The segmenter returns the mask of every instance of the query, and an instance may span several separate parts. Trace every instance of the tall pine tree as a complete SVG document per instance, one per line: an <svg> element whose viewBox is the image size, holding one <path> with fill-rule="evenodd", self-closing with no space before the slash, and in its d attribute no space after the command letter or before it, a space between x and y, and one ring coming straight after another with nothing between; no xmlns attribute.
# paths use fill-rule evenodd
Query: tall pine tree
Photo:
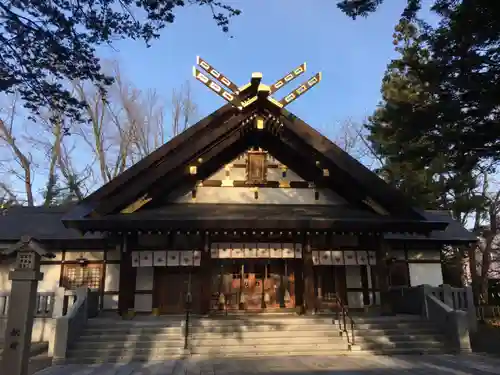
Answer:
<svg viewBox="0 0 500 375"><path fill-rule="evenodd" d="M431 102L407 103L406 107L400 107L400 113L406 112L413 120L413 124L400 129L402 139L415 141L419 139L426 142L412 151L420 157L420 165L430 167L433 161L441 155L445 155L456 171L469 171L481 164L500 161L500 112L499 108L500 86L500 2L488 0L434 0L430 9L441 19L436 28L427 27L419 38L421 43L425 45L433 59L418 63L410 60L402 62L420 82L424 83L426 93ZM339 8L350 17L367 16L378 9L384 0L343 0L338 2ZM408 21L414 21L422 4L422 0L407 0L402 19Z"/></svg>
<svg viewBox="0 0 500 375"><path fill-rule="evenodd" d="M438 98L428 89L429 83L421 78L420 67L432 63L432 57L418 26L403 18L395 28L394 43L400 56L389 64L382 85L382 101L374 113L365 125L370 133L369 139L374 150L381 156L385 163L380 172L388 182L395 185L414 200L414 204L426 209L442 209L452 211L456 217L462 219L481 205L476 196L477 185L476 170L472 168L461 170L455 169L453 160L448 153L436 151L436 142L446 142L449 130L448 124L433 116L437 108L444 111Z"/></svg>

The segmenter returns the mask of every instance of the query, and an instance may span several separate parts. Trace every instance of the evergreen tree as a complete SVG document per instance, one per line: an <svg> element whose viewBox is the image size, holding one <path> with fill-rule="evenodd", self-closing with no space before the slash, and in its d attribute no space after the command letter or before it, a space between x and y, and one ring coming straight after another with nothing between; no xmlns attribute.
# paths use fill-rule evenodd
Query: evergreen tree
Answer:
<svg viewBox="0 0 500 375"><path fill-rule="evenodd" d="M391 183L395 185L414 200L414 204L426 209L442 209L452 211L458 219L462 219L483 204L476 193L479 182L476 168L457 170L449 153L441 152L431 152L435 147L436 140L446 141L449 130L446 122L442 123L436 117L431 121L428 115L441 105L438 97L428 90L428 83L422 80L417 67L432 63L432 58L419 27L404 19L395 27L394 42L400 57L390 62L382 84L382 101L374 113L365 125L370 133L369 138L373 148L386 163L380 172Z"/></svg>
<svg viewBox="0 0 500 375"><path fill-rule="evenodd" d="M423 59L413 59L409 56L403 56L397 67L412 83L415 78L421 86L417 92L412 92L416 100L399 101L396 110L391 110L391 124L398 120L398 138L411 145L411 150L405 151L412 154L422 167L431 168L435 159L446 155L447 163L457 172L469 172L479 165L500 160L500 112L499 107L500 87L500 55L497 50L500 40L500 3L488 0L435 0L431 10L441 18L437 28L426 26L419 37L419 49L428 56ZM365 16L377 9L383 0L343 0L338 5L350 17ZM421 5L419 0L408 0L402 19L404 23L413 21ZM401 90L396 87L395 91L401 94Z"/></svg>

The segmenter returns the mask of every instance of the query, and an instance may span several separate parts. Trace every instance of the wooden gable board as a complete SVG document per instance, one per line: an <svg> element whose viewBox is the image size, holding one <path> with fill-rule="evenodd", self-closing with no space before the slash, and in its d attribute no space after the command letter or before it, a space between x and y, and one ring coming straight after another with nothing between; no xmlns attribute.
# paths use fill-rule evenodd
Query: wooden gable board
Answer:
<svg viewBox="0 0 500 375"><path fill-rule="evenodd" d="M149 173L143 173L140 177L136 176L135 181L130 181L126 188L119 189L107 197L96 209L99 214L103 215L111 213L128 205L145 193L156 182L163 177L169 172L179 167L183 167L192 160L201 155L200 150L207 148L216 140L233 131L241 126L241 122L246 116L246 114L241 114L233 117L224 123L224 126L214 127L208 132L192 140L189 140L189 144L183 143L177 148L175 153L148 170Z"/></svg>
<svg viewBox="0 0 500 375"><path fill-rule="evenodd" d="M194 125L182 132L141 160L133 165L111 181L100 188L88 196L84 201L98 201L114 193L115 190L126 184L139 174L143 172L164 158L170 153L174 151L181 146L186 144L187 140L195 139L200 132L215 124L222 124L234 114L236 110L231 104L227 104L202 119Z"/></svg>
<svg viewBox="0 0 500 375"><path fill-rule="evenodd" d="M128 205L145 193L156 183L170 172L177 171L171 177L177 179L186 177L179 168L187 168L187 164L199 157L204 157L204 163L208 162L205 154L212 152L209 159L222 161L223 157L216 157L227 148L233 146L242 135L238 133L242 121L257 110L263 110L262 107L252 107L245 113L234 114L234 110L226 105L170 141L85 199L79 206L83 207L91 205L101 215L111 214ZM390 186L321 134L289 112L281 109L281 122L288 132L292 132L304 144L330 160L333 165L354 180L357 184L344 189L341 195L348 194L357 201L369 195L386 207L390 207L393 213L408 215L415 217L420 215L412 209L399 191ZM319 168L309 168L314 161L306 149L296 142L288 143L288 149L276 146L285 142L278 134L272 134L265 130L256 133L254 141L261 142L265 148L271 150L286 163L292 163L298 152L304 160L295 160L295 170L299 165L308 164L302 171L296 170L305 179L316 181L321 179L331 181L328 177L323 176ZM242 150L248 145L241 143ZM172 180L170 187L175 185Z"/></svg>
<svg viewBox="0 0 500 375"><path fill-rule="evenodd" d="M285 127L290 131L321 154L328 158L335 166L351 177L356 181L356 185L364 187L368 191L368 195L376 201L381 203L384 208L388 208L391 212L399 214L422 218L424 217L408 203L409 201L402 192L387 183L346 152L316 130L299 118L285 109L281 109L281 118Z"/></svg>

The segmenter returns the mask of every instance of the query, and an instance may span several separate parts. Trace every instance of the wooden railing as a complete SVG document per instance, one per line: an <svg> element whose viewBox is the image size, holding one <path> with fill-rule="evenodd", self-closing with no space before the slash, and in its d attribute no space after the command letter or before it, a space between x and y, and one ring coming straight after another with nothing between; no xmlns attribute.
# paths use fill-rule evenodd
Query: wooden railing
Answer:
<svg viewBox="0 0 500 375"><path fill-rule="evenodd" d="M52 317L53 313L54 306L55 300L55 292L38 292L37 295L37 299L35 307L35 317ZM0 318L7 317L8 313L9 304L10 298L10 292L0 292Z"/></svg>

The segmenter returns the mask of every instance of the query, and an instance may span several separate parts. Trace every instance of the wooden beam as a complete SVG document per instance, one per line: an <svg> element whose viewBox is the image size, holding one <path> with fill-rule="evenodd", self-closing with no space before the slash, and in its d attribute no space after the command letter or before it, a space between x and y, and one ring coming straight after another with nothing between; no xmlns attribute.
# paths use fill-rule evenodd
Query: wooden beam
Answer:
<svg viewBox="0 0 500 375"><path fill-rule="evenodd" d="M136 201L131 204L121 211L121 213L125 214L132 213L138 210L146 204L150 202L152 199L151 197L147 197L147 195L144 195Z"/></svg>
<svg viewBox="0 0 500 375"><path fill-rule="evenodd" d="M306 71L306 64L304 61L304 63L288 73L284 76L278 80L272 85L271 86L270 93L271 95L301 75Z"/></svg>
<svg viewBox="0 0 500 375"><path fill-rule="evenodd" d="M281 133L279 139L275 136L269 134L265 134L262 140L262 144L270 153L288 166L292 170L305 180L312 182L322 187L327 187L341 196L354 206L361 208L368 208L362 201L365 197L364 193L356 189L356 187L349 184L349 177L340 171L338 172L332 168L332 172L330 176L324 176L322 169L315 164L316 157L311 149L304 144L301 144L288 137L286 133Z"/></svg>
<svg viewBox="0 0 500 375"><path fill-rule="evenodd" d="M197 80L201 82L219 96L240 110L243 108L240 100L237 94L232 93L224 88L215 81L212 80L206 76L200 71L195 67L193 67L193 75Z"/></svg>
<svg viewBox="0 0 500 375"><path fill-rule="evenodd" d="M109 182L91 194L80 203L79 202L78 207L87 202L100 201L116 194L117 191L125 185L128 184L141 173L150 168L156 163L167 155L177 150L181 145L185 145L190 139L197 140L206 129L215 123L222 123L228 120L237 110L231 104L227 104L204 118L194 125L190 127L137 163L132 166Z"/></svg>
<svg viewBox="0 0 500 375"><path fill-rule="evenodd" d="M287 95L279 101L283 107L291 103L307 92L321 81L321 73L318 73L302 84Z"/></svg>
<svg viewBox="0 0 500 375"><path fill-rule="evenodd" d="M199 169L199 174L195 176L184 173L180 170L175 172L159 181L148 191L148 195L153 199L143 206L143 210L151 204L162 204L166 201L160 197L167 197L168 192L176 190L184 186L190 191L196 185L198 181L207 178L214 173L224 165L232 160L247 149L252 137L251 133L242 134L238 129L229 134L214 147L209 150L202 155L203 162Z"/></svg>
<svg viewBox="0 0 500 375"><path fill-rule="evenodd" d="M417 219L424 219L424 217L415 210L401 191L388 184L354 158L316 130L295 115L281 108L281 119L284 128L293 133L300 139L314 150L325 157L338 171L342 171L344 175L348 176L358 188L366 191L366 194L379 203L391 213ZM271 105L269 110L273 110Z"/></svg>
<svg viewBox="0 0 500 375"><path fill-rule="evenodd" d="M238 94L238 86L235 84L229 79L224 75L217 70L205 60L198 56L197 57L197 64L204 70L214 78L216 79L235 94Z"/></svg>
<svg viewBox="0 0 500 375"><path fill-rule="evenodd" d="M99 215L105 215L114 212L136 200L140 196L146 193L150 186L173 170L183 166L187 166L190 161L198 159L204 152L202 151L213 145L219 139L242 127L242 121L248 117L248 113L241 113L223 124L217 127L210 129L211 131L189 142L184 143L169 157L161 161L153 168L147 169L140 178L133 182L129 183L126 187L117 191L111 196L99 203L95 210Z"/></svg>

